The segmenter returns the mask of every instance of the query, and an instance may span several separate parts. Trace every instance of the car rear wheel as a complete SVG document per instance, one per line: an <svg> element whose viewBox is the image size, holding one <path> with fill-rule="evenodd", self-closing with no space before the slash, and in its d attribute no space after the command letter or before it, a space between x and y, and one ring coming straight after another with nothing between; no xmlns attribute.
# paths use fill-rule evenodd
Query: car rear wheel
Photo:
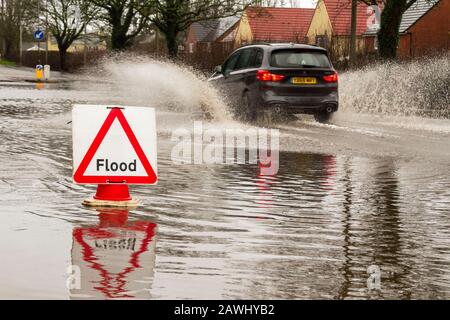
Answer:
<svg viewBox="0 0 450 320"><path fill-rule="evenodd" d="M246 122L255 124L259 126L267 127L271 127L272 125L282 121L284 118L282 113L278 112L278 113L273 110L269 109L264 109L256 108L252 102L247 92L243 94L243 105L244 109L241 114L241 119Z"/></svg>
<svg viewBox="0 0 450 320"><path fill-rule="evenodd" d="M331 119L332 113L333 112L318 112L314 114L314 117L316 121L322 123L326 123Z"/></svg>

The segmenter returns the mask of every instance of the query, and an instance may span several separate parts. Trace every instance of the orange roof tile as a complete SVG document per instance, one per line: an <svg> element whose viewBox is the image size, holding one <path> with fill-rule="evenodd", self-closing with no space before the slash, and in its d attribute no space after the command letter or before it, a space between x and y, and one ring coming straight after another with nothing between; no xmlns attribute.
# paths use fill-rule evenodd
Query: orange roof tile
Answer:
<svg viewBox="0 0 450 320"><path fill-rule="evenodd" d="M253 41L273 41L300 42L306 37L312 17L314 13L314 9L306 8L284 8L248 7L246 12L253 36Z"/></svg>

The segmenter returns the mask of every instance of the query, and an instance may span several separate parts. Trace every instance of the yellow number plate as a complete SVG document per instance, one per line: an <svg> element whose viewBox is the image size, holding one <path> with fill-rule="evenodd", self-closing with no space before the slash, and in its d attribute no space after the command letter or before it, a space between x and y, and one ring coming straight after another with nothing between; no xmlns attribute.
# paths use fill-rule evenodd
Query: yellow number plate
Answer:
<svg viewBox="0 0 450 320"><path fill-rule="evenodd" d="M292 83L295 84L315 84L317 83L317 79L314 77L293 77L291 80Z"/></svg>

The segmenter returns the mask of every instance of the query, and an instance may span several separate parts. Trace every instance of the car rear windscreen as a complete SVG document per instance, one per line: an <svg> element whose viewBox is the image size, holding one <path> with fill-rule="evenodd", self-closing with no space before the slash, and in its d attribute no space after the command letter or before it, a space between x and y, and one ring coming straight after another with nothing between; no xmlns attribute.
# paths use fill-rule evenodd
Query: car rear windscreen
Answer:
<svg viewBox="0 0 450 320"><path fill-rule="evenodd" d="M291 68L300 68L298 67L307 68L327 68L331 67L330 63L327 56L324 52L311 50L307 51L303 50L277 50L272 52L270 64L274 67Z"/></svg>

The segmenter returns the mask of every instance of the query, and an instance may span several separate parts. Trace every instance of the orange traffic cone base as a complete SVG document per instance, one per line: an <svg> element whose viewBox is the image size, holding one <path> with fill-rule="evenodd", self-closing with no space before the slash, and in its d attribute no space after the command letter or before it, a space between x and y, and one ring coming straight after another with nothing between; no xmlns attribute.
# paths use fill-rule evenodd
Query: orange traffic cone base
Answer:
<svg viewBox="0 0 450 320"><path fill-rule="evenodd" d="M102 207L106 208L111 207L132 208L139 206L139 204L138 200L134 199L126 201L116 201L98 200L94 198L89 198L91 199L86 199L81 203L84 205L90 207Z"/></svg>
<svg viewBox="0 0 450 320"><path fill-rule="evenodd" d="M92 198L84 200L82 204L86 206L93 207L117 207L124 208L137 207L139 204L136 199L132 199L129 193L127 184L99 184L97 190L96 195Z"/></svg>

